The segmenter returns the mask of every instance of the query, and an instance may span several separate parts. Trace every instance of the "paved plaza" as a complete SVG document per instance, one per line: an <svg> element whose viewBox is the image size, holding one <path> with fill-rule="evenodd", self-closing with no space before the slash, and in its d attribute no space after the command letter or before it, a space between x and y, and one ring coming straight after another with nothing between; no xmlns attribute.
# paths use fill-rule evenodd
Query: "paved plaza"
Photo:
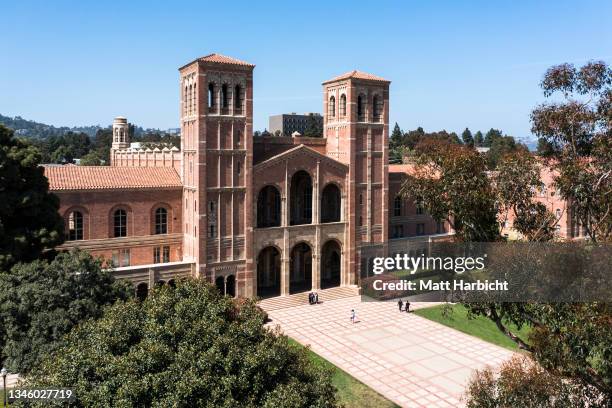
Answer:
<svg viewBox="0 0 612 408"><path fill-rule="evenodd" d="M269 311L270 326L279 325L284 333L304 345L310 345L312 350L402 407L456 407L465 405L462 400L465 385L474 370L490 365L496 366L513 355L510 351L410 313L399 312L396 302L362 302L358 295L314 305L305 305ZM355 308L358 321L353 324L350 320L350 310ZM419 309L430 304L419 303L412 306Z"/></svg>

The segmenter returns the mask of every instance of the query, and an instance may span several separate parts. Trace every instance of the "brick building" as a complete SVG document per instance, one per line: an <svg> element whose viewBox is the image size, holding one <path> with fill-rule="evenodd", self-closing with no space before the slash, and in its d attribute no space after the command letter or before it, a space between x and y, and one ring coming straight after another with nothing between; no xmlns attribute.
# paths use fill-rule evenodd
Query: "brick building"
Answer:
<svg viewBox="0 0 612 408"><path fill-rule="evenodd" d="M291 137L253 137L253 64L212 53L179 68L181 149L142 149L130 146L127 129L127 119L120 117L113 122L113 141L110 167L51 166L44 169L52 190L59 196L68 236L64 248L79 247L101 256L114 265L117 276L132 279L140 295L153 285L183 276L196 276L213 282L226 294L241 296L275 296L328 287L357 285L363 268L360 251L364 246L387 254L390 241L405 239L430 239L433 234L448 234L448 226L437 223L409 200L396 198L405 170L402 166L388 166L389 104L389 80L355 70L323 82L323 138Z"/></svg>

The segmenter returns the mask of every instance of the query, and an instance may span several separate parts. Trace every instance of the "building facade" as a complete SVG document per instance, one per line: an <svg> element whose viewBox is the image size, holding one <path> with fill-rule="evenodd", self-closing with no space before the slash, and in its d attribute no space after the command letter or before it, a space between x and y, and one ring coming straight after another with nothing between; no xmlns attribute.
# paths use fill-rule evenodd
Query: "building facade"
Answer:
<svg viewBox="0 0 612 408"><path fill-rule="evenodd" d="M293 137L253 137L253 64L212 53L179 68L181 149L143 149L131 147L127 132L127 119L118 116L113 123L113 141L110 167L51 166L44 169L52 190L59 196L66 227L66 248L79 247L104 257L118 276L132 280L141 294L154 285L184 276L193 276L208 280L229 295L252 297L280 296L309 290L358 284L363 269L361 251L365 247L387 254L390 241L415 237L424 239L449 233L448 225L437 223L407 198L397 198L405 168L388 165L389 109L389 80L354 70L323 83L323 138Z"/></svg>
<svg viewBox="0 0 612 408"><path fill-rule="evenodd" d="M312 113L300 114L293 113L289 114L270 115L269 119L269 132L274 135L278 132L283 136L290 136L297 132L301 135L304 135L312 120L316 124L317 128L322 128L323 120L323 116L318 113Z"/></svg>

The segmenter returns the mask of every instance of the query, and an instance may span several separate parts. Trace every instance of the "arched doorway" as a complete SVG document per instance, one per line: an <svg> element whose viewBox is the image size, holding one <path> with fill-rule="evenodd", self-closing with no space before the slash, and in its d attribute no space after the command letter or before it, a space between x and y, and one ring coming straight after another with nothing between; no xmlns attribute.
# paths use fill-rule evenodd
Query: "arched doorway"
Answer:
<svg viewBox="0 0 612 408"><path fill-rule="evenodd" d="M235 276L233 275L229 275L226 279L226 295L228 296L235 297Z"/></svg>
<svg viewBox="0 0 612 408"><path fill-rule="evenodd" d="M310 246L305 243L299 243L292 248L290 260L290 294L311 290L312 286L312 252Z"/></svg>
<svg viewBox="0 0 612 408"><path fill-rule="evenodd" d="M140 301L144 301L146 298L148 294L148 284L146 283L140 283L136 288L136 298L140 300Z"/></svg>
<svg viewBox="0 0 612 408"><path fill-rule="evenodd" d="M224 277L222 276L217 276L215 280L215 286L221 295L225 295L225 284Z"/></svg>
<svg viewBox="0 0 612 408"><path fill-rule="evenodd" d="M321 288L323 289L340 285L341 281L341 252L340 245L335 240L331 240L326 242L322 249L321 268Z"/></svg>
<svg viewBox="0 0 612 408"><path fill-rule="evenodd" d="M280 296L281 265L280 252L274 247L270 246L261 250L257 259L257 296L263 298L276 296Z"/></svg>
<svg viewBox="0 0 612 408"><path fill-rule="evenodd" d="M312 180L310 176L306 171L300 170L293 175L291 180L290 197L290 225L312 224Z"/></svg>
<svg viewBox="0 0 612 408"><path fill-rule="evenodd" d="M341 217L341 198L340 189L334 184L328 184L323 190L321 200L321 222L324 223L335 222L339 222Z"/></svg>
<svg viewBox="0 0 612 408"><path fill-rule="evenodd" d="M260 190L257 201L257 228L263 228L280 226L281 211L280 194L276 187L269 185Z"/></svg>

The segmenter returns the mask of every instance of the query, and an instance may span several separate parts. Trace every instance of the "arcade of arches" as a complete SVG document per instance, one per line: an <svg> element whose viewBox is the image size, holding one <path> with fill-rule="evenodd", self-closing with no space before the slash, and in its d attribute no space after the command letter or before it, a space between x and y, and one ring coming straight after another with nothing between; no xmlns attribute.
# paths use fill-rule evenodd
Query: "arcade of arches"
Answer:
<svg viewBox="0 0 612 408"><path fill-rule="evenodd" d="M288 214L290 218L289 225L313 224L313 185L311 176L305 171L301 170L292 175L290 189ZM276 186L267 185L260 190L257 196L257 228L263 228L278 227L282 225L281 194ZM321 194L320 217L320 223L341 222L342 202L340 187L330 182L323 189Z"/></svg>
<svg viewBox="0 0 612 408"><path fill-rule="evenodd" d="M257 297L264 298L278 296L282 294L292 294L313 290L330 288L341 285L342 259L342 251L339 243L334 240L329 240L322 247L320 252L321 258L319 274L315 269L317 265L313 258L313 250L309 243L301 242L294 245L290 250L288 259L283 260L279 249L273 246L268 246L260 251L257 258ZM282 291L283 284L287 289L286 293Z"/></svg>

